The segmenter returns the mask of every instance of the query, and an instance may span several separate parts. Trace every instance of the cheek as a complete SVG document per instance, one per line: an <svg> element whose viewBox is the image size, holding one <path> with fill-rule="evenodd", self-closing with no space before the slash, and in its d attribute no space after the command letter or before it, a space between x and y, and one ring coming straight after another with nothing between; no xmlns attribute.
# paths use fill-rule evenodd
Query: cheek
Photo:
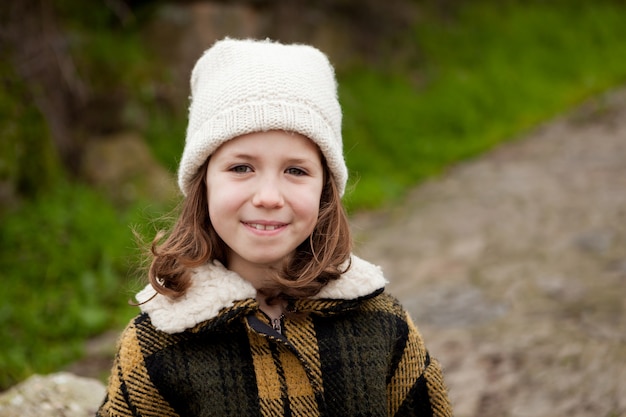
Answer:
<svg viewBox="0 0 626 417"><path fill-rule="evenodd" d="M241 203L241 198L240 193L237 193L236 189L232 187L221 186L218 184L207 186L207 195L209 215L213 222L214 217L221 217L227 215L232 214Z"/></svg>
<svg viewBox="0 0 626 417"><path fill-rule="evenodd" d="M308 222L312 222L314 227L319 214L319 210L321 194L321 190L315 188L305 193L299 193L296 197L292 199L292 209Z"/></svg>

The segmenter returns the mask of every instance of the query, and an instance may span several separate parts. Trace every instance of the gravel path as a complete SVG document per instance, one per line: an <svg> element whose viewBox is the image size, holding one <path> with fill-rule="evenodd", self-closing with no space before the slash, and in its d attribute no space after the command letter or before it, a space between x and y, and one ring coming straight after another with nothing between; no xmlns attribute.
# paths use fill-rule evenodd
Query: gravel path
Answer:
<svg viewBox="0 0 626 417"><path fill-rule="evenodd" d="M626 89L597 98L566 117L559 118L483 156L451 169L446 175L420 186L395 208L377 213L362 213L353 218L360 255L381 265L390 281L389 288L412 313L432 353L443 363L456 417L535 416L626 416Z"/></svg>

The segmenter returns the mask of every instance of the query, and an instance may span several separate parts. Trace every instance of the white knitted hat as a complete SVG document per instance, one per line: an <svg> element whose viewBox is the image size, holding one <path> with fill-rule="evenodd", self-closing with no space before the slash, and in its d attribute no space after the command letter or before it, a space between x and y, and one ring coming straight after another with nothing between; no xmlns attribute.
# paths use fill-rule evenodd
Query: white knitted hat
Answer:
<svg viewBox="0 0 626 417"><path fill-rule="evenodd" d="M179 186L184 195L188 194L190 180L207 158L224 142L241 135L258 131L281 130L296 132L306 136L318 145L322 152L341 195L344 193L348 175L342 152L341 122L342 116L337 96L337 86L333 68L324 54L311 46L292 44L288 45L268 41L226 39L217 42L203 54L194 67L191 78L191 101L186 140L178 175Z"/></svg>

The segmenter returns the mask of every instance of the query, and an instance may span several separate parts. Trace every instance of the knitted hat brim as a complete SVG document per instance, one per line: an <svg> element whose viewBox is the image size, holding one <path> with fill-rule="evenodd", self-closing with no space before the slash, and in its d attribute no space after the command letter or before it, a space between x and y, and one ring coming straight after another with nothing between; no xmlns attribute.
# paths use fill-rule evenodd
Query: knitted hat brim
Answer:
<svg viewBox="0 0 626 417"><path fill-rule="evenodd" d="M341 155L341 149L336 149L338 145L336 135L331 126L323 117L309 106L300 106L279 101L247 102L239 106L230 108L226 111L215 115L203 123L190 139L194 143L199 144L192 148L186 146L181 161L181 166L192 168L179 171L178 183L183 195L188 195L190 181L210 155L226 142L242 135L261 131L280 130L298 133L310 139L318 146L324 157L337 185L340 195L343 195L348 175L343 159L337 160L337 155ZM238 123L238 120L247 120L246 124ZM206 138L211 138L211 140L202 140Z"/></svg>

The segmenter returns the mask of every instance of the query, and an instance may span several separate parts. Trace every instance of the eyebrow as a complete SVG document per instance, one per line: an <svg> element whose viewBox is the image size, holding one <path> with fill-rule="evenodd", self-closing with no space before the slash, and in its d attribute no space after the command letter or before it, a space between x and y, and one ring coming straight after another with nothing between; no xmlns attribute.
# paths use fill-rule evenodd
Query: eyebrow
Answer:
<svg viewBox="0 0 626 417"><path fill-rule="evenodd" d="M237 154L226 154L226 155L228 158L237 159L252 160L257 159L253 156L248 154L239 153Z"/></svg>
<svg viewBox="0 0 626 417"><path fill-rule="evenodd" d="M292 158L287 158L286 162L289 164L294 164L298 165L302 164L311 163L315 164L317 162L309 158L301 158L296 157ZM227 155L228 158L236 159L240 159L248 161L253 161L259 159L258 157L249 154L243 153L236 153L238 154Z"/></svg>

